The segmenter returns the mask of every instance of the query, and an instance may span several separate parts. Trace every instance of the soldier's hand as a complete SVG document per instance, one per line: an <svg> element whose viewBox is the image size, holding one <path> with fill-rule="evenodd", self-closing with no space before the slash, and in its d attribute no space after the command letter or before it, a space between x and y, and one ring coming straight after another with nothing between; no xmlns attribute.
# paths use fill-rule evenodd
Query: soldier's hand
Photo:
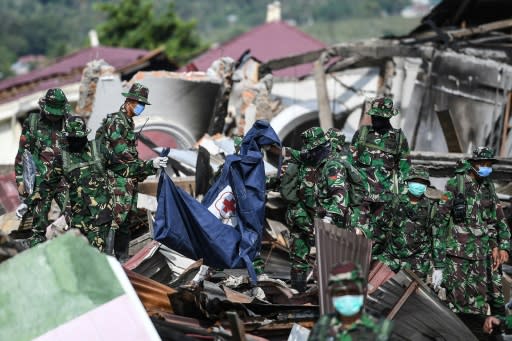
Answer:
<svg viewBox="0 0 512 341"><path fill-rule="evenodd" d="M490 316L486 318L486 319L483 326L483 329L485 333L490 334L493 332L494 326L499 326L501 323L501 321L497 318L493 316Z"/></svg>
<svg viewBox="0 0 512 341"><path fill-rule="evenodd" d="M22 195L26 195L24 182L23 181L19 183L17 188L19 195L24 196Z"/></svg>
<svg viewBox="0 0 512 341"><path fill-rule="evenodd" d="M432 275L432 281L433 289L436 290L441 286L443 275L443 270L441 269L434 269Z"/></svg>
<svg viewBox="0 0 512 341"><path fill-rule="evenodd" d="M153 159L152 158L153 166L155 169L164 168L167 166L168 158L169 157L157 157Z"/></svg>
<svg viewBox="0 0 512 341"><path fill-rule="evenodd" d="M504 263L508 262L509 258L509 255L507 251L505 250L499 250L499 263L500 265Z"/></svg>
<svg viewBox="0 0 512 341"><path fill-rule="evenodd" d="M328 216L324 216L322 220L323 220L323 222L328 224L332 224L332 217Z"/></svg>
<svg viewBox="0 0 512 341"><path fill-rule="evenodd" d="M22 218L27 211L28 211L28 206L24 203L22 203L17 207L16 212L16 216L18 219L22 219Z"/></svg>
<svg viewBox="0 0 512 341"><path fill-rule="evenodd" d="M492 259L492 271L494 271L499 267L500 263L500 258L499 249L496 247L495 246L492 250L492 255L491 253Z"/></svg>

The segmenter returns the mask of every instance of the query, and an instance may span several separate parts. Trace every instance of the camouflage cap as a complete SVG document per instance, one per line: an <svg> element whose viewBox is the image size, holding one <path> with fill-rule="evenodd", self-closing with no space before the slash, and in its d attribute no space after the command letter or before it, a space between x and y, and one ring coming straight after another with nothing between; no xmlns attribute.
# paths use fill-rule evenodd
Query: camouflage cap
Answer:
<svg viewBox="0 0 512 341"><path fill-rule="evenodd" d="M494 156L494 151L492 148L486 147L478 147L473 150L473 156L468 160L474 161L478 161L489 160L495 162L497 161Z"/></svg>
<svg viewBox="0 0 512 341"><path fill-rule="evenodd" d="M393 108L393 100L388 97L380 97L372 100L370 104L370 108L367 113L368 115L373 116L379 116L385 118L390 118L397 115L399 113L398 110Z"/></svg>
<svg viewBox="0 0 512 341"><path fill-rule="evenodd" d="M340 129L334 128L329 128L326 133L326 136L329 141L337 145L343 145L345 142L345 136Z"/></svg>
<svg viewBox="0 0 512 341"><path fill-rule="evenodd" d="M40 100L41 109L50 115L63 116L71 112L71 108L67 99L62 89L58 88L52 88L47 91L45 97Z"/></svg>
<svg viewBox="0 0 512 341"><path fill-rule="evenodd" d="M64 127L63 135L67 137L85 137L89 134L90 130L86 128L86 124L83 118L79 116L72 116L66 120Z"/></svg>
<svg viewBox="0 0 512 341"><path fill-rule="evenodd" d="M313 127L308 129L301 134L303 145L302 149L307 151L312 150L317 147L328 142L323 131L320 127Z"/></svg>
<svg viewBox="0 0 512 341"><path fill-rule="evenodd" d="M149 92L148 88L143 85L140 83L134 83L131 87L128 92L126 92L122 93L123 96L137 101L143 103L147 105L151 105L148 101L148 96Z"/></svg>
<svg viewBox="0 0 512 341"><path fill-rule="evenodd" d="M414 166L412 167L411 167L408 174L405 179L406 181L410 180L419 179L427 181L430 185L429 173L427 169L423 167L418 166Z"/></svg>
<svg viewBox="0 0 512 341"><path fill-rule="evenodd" d="M345 261L333 267L330 273L328 280L328 286L332 289L342 289L346 287L349 283L356 283L363 290L363 284L364 280L360 266L350 261Z"/></svg>

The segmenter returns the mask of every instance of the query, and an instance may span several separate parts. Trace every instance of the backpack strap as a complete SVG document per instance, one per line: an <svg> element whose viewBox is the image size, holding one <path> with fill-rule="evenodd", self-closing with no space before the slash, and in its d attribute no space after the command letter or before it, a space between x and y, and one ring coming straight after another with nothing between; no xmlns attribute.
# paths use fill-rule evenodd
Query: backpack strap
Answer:
<svg viewBox="0 0 512 341"><path fill-rule="evenodd" d="M32 135L34 134L37 129L37 125L39 118L40 117L38 113L31 113L29 117L29 130Z"/></svg>
<svg viewBox="0 0 512 341"><path fill-rule="evenodd" d="M98 170L103 171L102 159L97 147L95 141L91 142L88 142L89 147L92 148L93 160L85 162L75 163L70 162L69 152L64 149L62 153L63 163L63 170L66 174L76 169L91 166L95 166Z"/></svg>
<svg viewBox="0 0 512 341"><path fill-rule="evenodd" d="M456 173L457 189L457 194L461 193L464 194L465 194L465 186L464 175L459 173L457 175Z"/></svg>
<svg viewBox="0 0 512 341"><path fill-rule="evenodd" d="M365 145L366 147L366 141L369 129L370 128L366 125L364 125L360 128L359 132L358 141L357 139L358 147L358 151L360 155L364 150Z"/></svg>

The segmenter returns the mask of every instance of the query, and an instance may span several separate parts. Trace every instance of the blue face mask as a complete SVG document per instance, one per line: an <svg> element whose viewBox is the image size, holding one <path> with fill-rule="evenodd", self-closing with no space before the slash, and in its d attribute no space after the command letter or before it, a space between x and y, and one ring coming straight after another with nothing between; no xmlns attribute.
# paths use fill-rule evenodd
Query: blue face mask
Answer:
<svg viewBox="0 0 512 341"><path fill-rule="evenodd" d="M345 295L343 296L332 297L332 301L333 305L337 312L342 315L348 317L353 316L360 312L363 306L364 300L364 295Z"/></svg>
<svg viewBox="0 0 512 341"><path fill-rule="evenodd" d="M408 185L408 189L411 194L417 197L419 197L423 195L426 190L427 186L425 184L414 182L409 182Z"/></svg>
<svg viewBox="0 0 512 341"><path fill-rule="evenodd" d="M135 106L134 111L135 116L139 116L144 110L145 109L145 105L140 103L139 103Z"/></svg>
<svg viewBox="0 0 512 341"><path fill-rule="evenodd" d="M489 176L492 172L492 167L479 166L477 173L480 177L485 177Z"/></svg>

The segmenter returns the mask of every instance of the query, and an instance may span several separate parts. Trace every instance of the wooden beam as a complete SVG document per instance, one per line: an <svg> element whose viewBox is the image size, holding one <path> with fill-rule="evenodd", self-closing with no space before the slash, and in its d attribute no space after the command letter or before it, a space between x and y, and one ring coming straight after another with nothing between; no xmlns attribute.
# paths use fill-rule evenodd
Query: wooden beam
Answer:
<svg viewBox="0 0 512 341"><path fill-rule="evenodd" d="M314 72L315 82L317 97L319 112L319 119L321 128L325 130L333 127L333 117L329 103L329 99L327 89L326 81L326 77L323 64L323 59L322 55L314 64Z"/></svg>
<svg viewBox="0 0 512 341"><path fill-rule="evenodd" d="M442 128L448 147L448 151L451 153L462 153L462 149L459 136L458 135L449 109L445 109L443 110L435 110Z"/></svg>
<svg viewBox="0 0 512 341"><path fill-rule="evenodd" d="M361 42L337 44L325 49L309 52L268 61L265 65L273 70L277 70L297 65L314 62L317 59L324 53L328 53L329 56L340 56L348 58L353 56L366 57L373 59L382 59L388 57L416 57L430 59L432 58L434 49L433 47L421 46L422 47L401 45L398 40L373 40Z"/></svg>
<svg viewBox="0 0 512 341"><path fill-rule="evenodd" d="M297 65L311 63L318 59L322 53L326 51L326 49L322 49L318 50L312 51L305 53L299 54L277 59L271 60L264 64L266 66L273 70L278 70Z"/></svg>
<svg viewBox="0 0 512 341"><path fill-rule="evenodd" d="M500 157L505 157L507 152L506 148L507 142L510 126L509 122L510 120L510 114L512 102L512 92L509 92L507 97L507 101L504 118L503 119L503 129L501 138L500 153L499 152Z"/></svg>
<svg viewBox="0 0 512 341"><path fill-rule="evenodd" d="M474 27L446 31L444 32L454 39L462 38L484 33L491 32L491 31L504 29L512 27L512 19L508 19L504 20L488 23ZM424 40L438 37L438 33L433 31L429 31L427 32L421 33L413 36L413 37L403 39L402 42L407 43L413 43L419 40Z"/></svg>

